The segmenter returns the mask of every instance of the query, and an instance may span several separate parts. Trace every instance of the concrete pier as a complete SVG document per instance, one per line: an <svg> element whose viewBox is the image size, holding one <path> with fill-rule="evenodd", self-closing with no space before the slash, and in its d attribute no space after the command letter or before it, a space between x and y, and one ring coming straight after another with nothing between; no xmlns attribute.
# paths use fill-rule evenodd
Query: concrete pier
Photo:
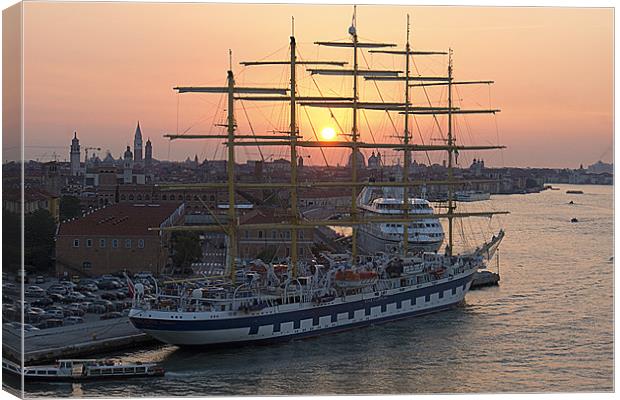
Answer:
<svg viewBox="0 0 620 400"><path fill-rule="evenodd" d="M157 343L155 339L139 331L132 325L127 317L114 319L88 322L80 324L29 332L24 332L24 361L26 365L54 361L60 358L83 357L89 358L98 353L103 353L136 346ZM21 356L21 332L17 329L3 326L3 356L19 363Z"/></svg>

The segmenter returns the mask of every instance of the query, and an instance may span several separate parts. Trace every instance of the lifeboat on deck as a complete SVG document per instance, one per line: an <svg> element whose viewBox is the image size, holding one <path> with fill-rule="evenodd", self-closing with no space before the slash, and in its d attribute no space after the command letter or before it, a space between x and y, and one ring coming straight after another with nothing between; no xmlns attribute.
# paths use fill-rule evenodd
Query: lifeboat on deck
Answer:
<svg viewBox="0 0 620 400"><path fill-rule="evenodd" d="M363 271L357 272L350 270L343 271L336 272L335 280L336 286L343 288L356 288L368 286L373 284L377 282L378 276L376 272L370 271Z"/></svg>

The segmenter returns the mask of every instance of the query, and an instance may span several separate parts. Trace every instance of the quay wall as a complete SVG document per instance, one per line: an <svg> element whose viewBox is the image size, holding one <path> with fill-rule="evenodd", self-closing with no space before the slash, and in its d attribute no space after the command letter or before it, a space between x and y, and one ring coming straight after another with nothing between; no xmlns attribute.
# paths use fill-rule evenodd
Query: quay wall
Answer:
<svg viewBox="0 0 620 400"><path fill-rule="evenodd" d="M26 365L47 362L52 362L60 358L71 358L84 357L89 358L96 354L114 351L138 345L155 344L156 340L138 330L132 325L127 317L100 321L86 322L82 324L44 329L39 331L25 332L24 337L24 361ZM21 350L20 335L19 330L3 327L3 356L19 363Z"/></svg>

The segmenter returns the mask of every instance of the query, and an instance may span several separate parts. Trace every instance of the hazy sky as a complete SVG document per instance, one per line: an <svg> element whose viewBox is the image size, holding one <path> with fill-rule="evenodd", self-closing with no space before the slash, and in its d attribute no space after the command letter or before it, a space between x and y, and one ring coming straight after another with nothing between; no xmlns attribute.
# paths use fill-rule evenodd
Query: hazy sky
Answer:
<svg viewBox="0 0 620 400"><path fill-rule="evenodd" d="M110 149L116 158L132 140L137 119L141 122L143 135L152 139L155 158L222 158L223 146L216 141L167 141L162 134L187 131L191 133L220 132L212 123L223 122L223 100L220 95L196 94L177 95L171 88L176 85L224 85L230 47L233 51L233 69L241 85L287 86L288 73L284 67L240 67L238 61L287 58L292 15L301 57L309 59L332 59L351 61L350 52L316 47L312 42L319 40L346 40L352 13L352 6L104 3L28 3L24 7L24 78L26 146L62 146L57 148L26 147L26 158L48 158L55 151L61 160L67 158L72 131L77 130L82 145ZM380 6L359 6L358 11L358 34L365 40L395 43L402 47L405 41L406 13L412 15L412 47L421 50L453 50L456 79L489 79L497 82L490 87L461 87L455 96L463 108L502 108L497 116L472 116L457 119L457 138L464 144L504 144L509 147L501 152L461 155L460 164L468 164L471 158L483 156L490 165L568 167L612 159L613 117L613 9ZM288 115L283 104L243 103L256 134L287 127ZM370 111L360 117L362 140L394 141L396 133L385 112ZM445 118L419 117L413 125L415 142L436 143L441 137L435 124L445 125ZM313 138L312 128L338 127L325 109L310 109L311 127L303 109L299 112L303 136ZM351 78L313 77L326 95L350 95ZM446 57L416 58L420 73L428 75L446 74ZM403 69L403 60L393 56L366 54L366 61L374 68ZM403 101L402 85L379 83L385 101ZM317 94L314 81L301 67L299 83L301 94ZM361 97L373 100L379 99L374 83L361 81ZM236 104L240 134L251 132L240 103ZM350 113L339 111L334 113L344 132L350 130ZM445 89L427 89L431 101L446 101ZM239 159L260 157L256 147L238 150ZM285 149L263 148L264 158L286 156ZM330 163L344 163L346 155L332 151L327 153ZM428 105L425 94L417 89L412 96L418 105ZM319 153L302 152L312 157L307 162L319 163L322 159ZM402 121L399 115L391 116L398 132L402 132ZM442 159L438 153L428 156L435 163ZM427 154L415 156L427 160Z"/></svg>

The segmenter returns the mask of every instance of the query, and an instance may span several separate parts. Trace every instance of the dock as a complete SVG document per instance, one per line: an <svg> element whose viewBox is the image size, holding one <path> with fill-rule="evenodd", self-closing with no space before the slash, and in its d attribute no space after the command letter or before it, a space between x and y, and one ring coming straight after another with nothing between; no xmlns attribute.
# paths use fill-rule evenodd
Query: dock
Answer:
<svg viewBox="0 0 620 400"><path fill-rule="evenodd" d="M24 332L24 361L25 365L54 361L59 358L90 357L94 354L116 351L125 348L134 348L138 345L143 346L158 343L155 339L146 334L139 331L132 325L127 317L114 319L88 322L75 325L44 329L38 331ZM18 329L3 327L3 356L16 362L21 359L21 333Z"/></svg>

